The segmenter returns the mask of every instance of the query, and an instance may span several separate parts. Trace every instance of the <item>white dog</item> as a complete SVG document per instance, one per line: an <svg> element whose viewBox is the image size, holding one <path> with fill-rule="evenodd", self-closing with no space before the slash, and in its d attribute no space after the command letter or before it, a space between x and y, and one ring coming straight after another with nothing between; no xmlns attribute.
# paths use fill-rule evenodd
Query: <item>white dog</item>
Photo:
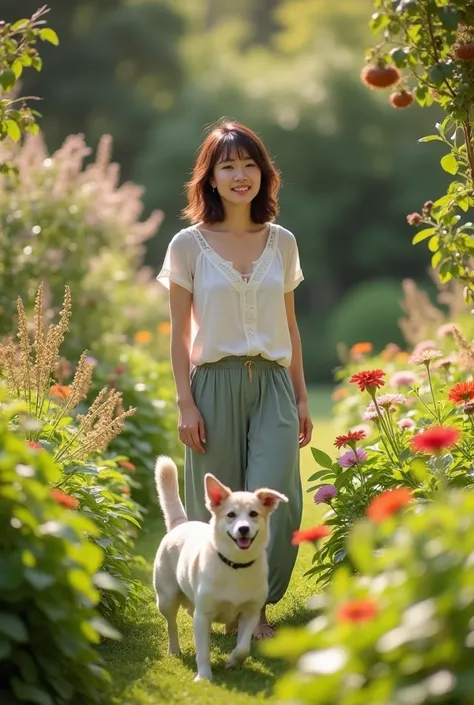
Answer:
<svg viewBox="0 0 474 705"><path fill-rule="evenodd" d="M242 664L250 652L252 636L268 594L268 570L266 550L269 538L269 518L280 502L288 502L287 497L271 489L260 489L254 492L233 492L209 473L204 478L206 505L211 513L210 523L188 521L179 493L177 467L170 458L161 455L156 462L155 477L159 500L164 516L167 532L158 549L154 565L154 582L159 610L167 620L170 654L180 654L177 626L177 612L181 605L193 616L197 669L195 681L212 679L210 659L210 641L211 623L218 622L227 624L238 622L237 643L226 664L227 669Z"/></svg>

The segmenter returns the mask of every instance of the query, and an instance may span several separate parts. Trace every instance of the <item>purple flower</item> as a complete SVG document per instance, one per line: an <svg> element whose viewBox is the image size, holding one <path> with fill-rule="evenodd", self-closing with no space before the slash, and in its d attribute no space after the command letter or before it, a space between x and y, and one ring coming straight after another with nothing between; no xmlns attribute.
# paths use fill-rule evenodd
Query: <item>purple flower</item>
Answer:
<svg viewBox="0 0 474 705"><path fill-rule="evenodd" d="M337 488L333 485L322 485L318 490L314 496L313 500L315 504L326 503L330 502L338 493Z"/></svg>
<svg viewBox="0 0 474 705"><path fill-rule="evenodd" d="M364 462L367 458L367 452L362 448L357 448L355 452L352 449L343 454L338 460L339 465L343 468L348 468L352 467L358 463Z"/></svg>

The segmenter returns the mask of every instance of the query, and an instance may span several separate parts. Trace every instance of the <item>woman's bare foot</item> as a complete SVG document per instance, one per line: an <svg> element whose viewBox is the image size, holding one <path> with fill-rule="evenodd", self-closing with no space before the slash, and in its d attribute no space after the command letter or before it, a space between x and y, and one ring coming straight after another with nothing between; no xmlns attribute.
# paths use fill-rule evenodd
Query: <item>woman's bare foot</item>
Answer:
<svg viewBox="0 0 474 705"><path fill-rule="evenodd" d="M275 635L275 630L268 622L266 615L266 610L264 607L261 612L259 625L256 628L253 635L256 640L262 640L268 638L273 638Z"/></svg>

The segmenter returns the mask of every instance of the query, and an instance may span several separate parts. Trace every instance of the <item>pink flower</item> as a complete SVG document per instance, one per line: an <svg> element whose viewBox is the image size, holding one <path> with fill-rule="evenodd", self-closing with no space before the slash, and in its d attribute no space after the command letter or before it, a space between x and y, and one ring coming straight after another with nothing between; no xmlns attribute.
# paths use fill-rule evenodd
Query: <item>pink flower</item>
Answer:
<svg viewBox="0 0 474 705"><path fill-rule="evenodd" d="M458 326L454 323L445 323L439 327L437 331L437 335L439 338L443 338L453 334L454 330L459 330Z"/></svg>
<svg viewBox="0 0 474 705"><path fill-rule="evenodd" d="M367 452L361 448L357 448L356 451L350 450L343 454L337 461L342 468L350 468L359 463L364 462L367 458Z"/></svg>
<svg viewBox="0 0 474 705"><path fill-rule="evenodd" d="M314 496L314 504L326 503L330 502L338 493L337 488L333 485L322 485L318 490Z"/></svg>
<svg viewBox="0 0 474 705"><path fill-rule="evenodd" d="M405 386L409 387L415 384L418 380L417 375L413 372L409 370L396 372L392 377L389 384L395 388L399 388Z"/></svg>
<svg viewBox="0 0 474 705"><path fill-rule="evenodd" d="M362 431L364 432L366 437L370 435L372 432L372 428L370 425L361 423L354 426L349 430L353 432Z"/></svg>
<svg viewBox="0 0 474 705"><path fill-rule="evenodd" d="M378 418L378 414L375 408L371 402L367 408L363 415L363 419L368 421L375 420Z"/></svg>
<svg viewBox="0 0 474 705"><path fill-rule="evenodd" d="M410 418L406 417L404 418L403 418L398 421L398 425L404 430L413 429L415 426L415 422Z"/></svg>
<svg viewBox="0 0 474 705"><path fill-rule="evenodd" d="M388 407L394 404L406 404L406 397L401 394L386 393L388 394L380 395L377 399L377 403L382 407Z"/></svg>
<svg viewBox="0 0 474 705"><path fill-rule="evenodd" d="M413 353L409 360L408 359L409 364L413 364L417 365L421 364L425 364L429 365L430 362L434 360L443 356L442 352L438 350L428 349L423 352L419 354Z"/></svg>
<svg viewBox="0 0 474 705"><path fill-rule="evenodd" d="M426 340L418 343L413 350L412 355L420 355L424 352L431 349L435 350L438 347L436 341L432 340Z"/></svg>

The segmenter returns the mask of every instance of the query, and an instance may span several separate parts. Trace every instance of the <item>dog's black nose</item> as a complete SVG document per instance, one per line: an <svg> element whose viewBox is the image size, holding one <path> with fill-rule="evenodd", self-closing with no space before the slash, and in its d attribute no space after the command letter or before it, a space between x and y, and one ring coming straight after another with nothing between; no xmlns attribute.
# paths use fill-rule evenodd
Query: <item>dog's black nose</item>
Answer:
<svg viewBox="0 0 474 705"><path fill-rule="evenodd" d="M250 529L248 526L240 526L238 530L240 534L240 535L245 536L249 533Z"/></svg>

